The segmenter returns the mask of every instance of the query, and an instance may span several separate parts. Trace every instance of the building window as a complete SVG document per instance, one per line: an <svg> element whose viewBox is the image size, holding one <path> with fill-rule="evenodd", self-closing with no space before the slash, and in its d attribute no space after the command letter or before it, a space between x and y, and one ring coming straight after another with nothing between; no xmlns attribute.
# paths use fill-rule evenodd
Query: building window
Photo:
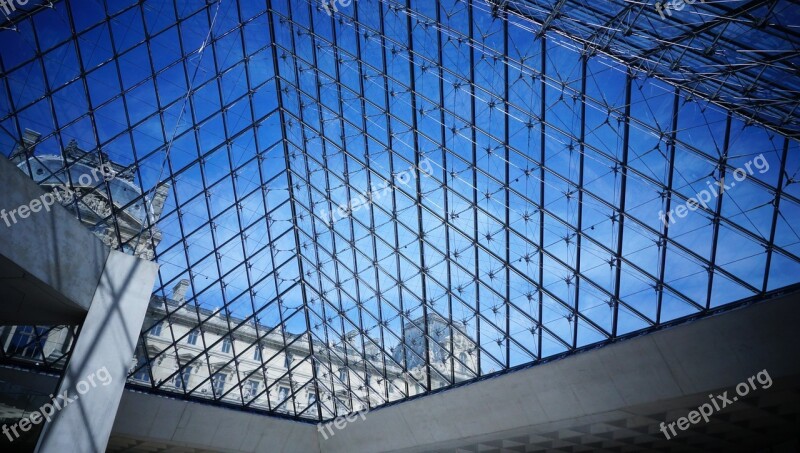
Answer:
<svg viewBox="0 0 800 453"><path fill-rule="evenodd" d="M157 337L161 335L162 327L162 323L159 322L152 327L151 326L150 332L149 332L151 336L155 336Z"/></svg>
<svg viewBox="0 0 800 453"><path fill-rule="evenodd" d="M226 338L223 339L222 344L222 348L221 348L223 353L230 353L231 349L231 343L230 339L226 337Z"/></svg>
<svg viewBox="0 0 800 453"><path fill-rule="evenodd" d="M259 361L263 360L262 359L262 352L260 347L256 347L254 353L254 360Z"/></svg>
<svg viewBox="0 0 800 453"><path fill-rule="evenodd" d="M259 381L255 380L247 380L244 391L244 397L248 399L253 398L257 395L260 387Z"/></svg>
<svg viewBox="0 0 800 453"><path fill-rule="evenodd" d="M288 397L289 393L289 388L284 386L280 386L279 389L278 395L278 399L279 405L275 408L278 410L285 410L286 408L286 401Z"/></svg>
<svg viewBox="0 0 800 453"><path fill-rule="evenodd" d="M187 366L175 376L173 383L176 388L184 390L188 389L191 374L192 370L192 366Z"/></svg>
<svg viewBox="0 0 800 453"><path fill-rule="evenodd" d="M140 351L136 358L136 362L135 367L139 367L133 375L133 379L143 382L150 382L150 378L148 369L149 367L145 364L147 360L145 355Z"/></svg>
<svg viewBox="0 0 800 453"><path fill-rule="evenodd" d="M293 361L293 357L291 353L287 352L286 351L285 356L284 368L288 369L290 368Z"/></svg>
<svg viewBox="0 0 800 453"><path fill-rule="evenodd" d="M215 373L212 377L212 383L213 389L215 396L219 397L224 393L225 385L227 374L223 373Z"/></svg>
<svg viewBox="0 0 800 453"><path fill-rule="evenodd" d="M459 355L459 359L461 362L460 369L465 372L467 371L467 356L465 352L461 352Z"/></svg>
<svg viewBox="0 0 800 453"><path fill-rule="evenodd" d="M42 336L46 331L44 327L22 326L18 326L12 338L9 348L9 355L15 355L34 359L41 358L43 354L43 349L46 339Z"/></svg>
<svg viewBox="0 0 800 453"><path fill-rule="evenodd" d="M312 408L308 410L312 413L316 413L316 404L315 404L317 399L315 393L311 392L309 392L307 398L307 406L311 407Z"/></svg>
<svg viewBox="0 0 800 453"><path fill-rule="evenodd" d="M339 369L339 379L344 383L346 383L347 375L347 370L343 367Z"/></svg>
<svg viewBox="0 0 800 453"><path fill-rule="evenodd" d="M148 371L146 366L145 366L135 371L137 372L133 375L133 379L136 380L143 382L149 383L150 379Z"/></svg>
<svg viewBox="0 0 800 453"><path fill-rule="evenodd" d="M367 372L366 371L365 381L365 385L368 386L371 384L371 373Z"/></svg>
<svg viewBox="0 0 800 453"><path fill-rule="evenodd" d="M187 343L191 345L195 345L197 341L198 337L198 331L195 329L190 332L187 338Z"/></svg>

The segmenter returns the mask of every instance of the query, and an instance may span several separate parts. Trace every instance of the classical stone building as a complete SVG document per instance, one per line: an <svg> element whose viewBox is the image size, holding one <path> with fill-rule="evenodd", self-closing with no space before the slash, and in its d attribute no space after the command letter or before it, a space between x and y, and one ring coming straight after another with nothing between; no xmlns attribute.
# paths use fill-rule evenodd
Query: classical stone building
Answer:
<svg viewBox="0 0 800 453"><path fill-rule="evenodd" d="M313 341L314 354L311 358L307 335L285 331L279 326L270 326L229 316L221 310L216 313L184 300L188 282L184 280L176 285L170 298L152 297L144 325L151 327L140 343L134 363L131 382L148 385L154 380L162 389L240 405L314 418L321 407L323 419L370 407L422 393L425 385L424 338L417 327L407 327L406 348L396 347L391 358L382 358L376 346L366 346L367 358L357 352L360 345L352 341L358 332L351 332L345 342L327 344ZM440 388L454 376L456 382L465 380L474 375L475 359L465 335L445 335L446 320L432 318L428 324L439 332L431 332L430 352L435 369L431 371L431 389ZM453 370L449 360L434 360L450 347L451 339L458 362ZM314 387L313 372L317 375L318 388ZM401 363L408 363L408 372L404 372ZM315 404L317 393L321 399L319 407ZM199 326L198 319L208 319ZM421 325L422 319L417 319L414 324Z"/></svg>

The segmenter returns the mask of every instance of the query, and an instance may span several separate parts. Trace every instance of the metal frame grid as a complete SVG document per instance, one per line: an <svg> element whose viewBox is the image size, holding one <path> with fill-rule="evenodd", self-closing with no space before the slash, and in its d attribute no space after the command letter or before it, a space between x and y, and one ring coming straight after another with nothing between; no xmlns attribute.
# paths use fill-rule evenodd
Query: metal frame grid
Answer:
<svg viewBox="0 0 800 453"><path fill-rule="evenodd" d="M799 282L800 238L792 222L800 212L800 154L795 136L796 78L786 78L799 43L794 33L767 20L757 33L778 33L794 53L779 61L768 58L728 78L709 77L695 84L698 65L716 62L693 47L640 48L656 28L646 6L626 3L624 13L602 12L576 1L524 2L358 0L328 16L318 1L177 3L129 2L123 5L65 0L9 23L1 33L0 146L11 151L28 128L43 133L30 155L59 153L70 139L132 171L147 203L159 185L171 188L162 216L143 228L162 231L155 258L162 265L153 303L165 315L143 327L140 349L146 353L134 376L169 354L178 359L173 375L147 388L303 420L325 420L365 407L376 407L411 398L413 386L426 393L536 363L766 295ZM201 392L214 378L209 351L251 327L257 339L242 352L235 347L226 367L235 370L234 384L223 394ZM661 223L658 212L669 212L719 181L724 182L761 154L767 166L672 224ZM723 32L734 25L715 4L713 25L693 29L691 39L704 39L718 27L717 44L731 47L742 37ZM285 382L290 390L281 403L260 405L243 388L253 374L267 382L261 396ZM238 367L242 356L277 338L277 353L246 374ZM204 367L209 377L188 389L169 385L189 367ZM148 331L164 321L173 346L158 352L148 346ZM735 17L756 17L764 6L771 15L784 11L782 2L748 2ZM200 333L197 351L188 356L177 351L190 334L172 329L182 322ZM170 300L166 290L182 279L191 282L185 302ZM731 98L754 90L774 98L764 110L752 96L734 107ZM266 375L290 351L294 357L277 380ZM222 318L226 334L210 343L204 334ZM671 27L685 34L693 19L686 9ZM599 22L629 26L623 32L594 34ZM295 396L311 390L314 403L298 407ZM116 206L102 224L114 226L124 206ZM298 379L300 366L310 366L310 377ZM399 371L405 380L399 385L389 377ZM755 87L741 91L734 78ZM622 58L636 50L636 61ZM351 371L340 377L337 365Z"/></svg>
<svg viewBox="0 0 800 453"><path fill-rule="evenodd" d="M800 129L796 114L800 94L798 34L794 25L800 20L800 4L795 0L758 0L723 2L698 2L693 5L685 4L680 11L667 7L660 14L654 3L613 0L601 4L585 0L489 0L493 7L532 21L538 34L548 30L564 34L583 46L589 54L602 53L612 56L620 62L680 87L684 94L711 100L751 121L766 124L791 137L798 137Z"/></svg>

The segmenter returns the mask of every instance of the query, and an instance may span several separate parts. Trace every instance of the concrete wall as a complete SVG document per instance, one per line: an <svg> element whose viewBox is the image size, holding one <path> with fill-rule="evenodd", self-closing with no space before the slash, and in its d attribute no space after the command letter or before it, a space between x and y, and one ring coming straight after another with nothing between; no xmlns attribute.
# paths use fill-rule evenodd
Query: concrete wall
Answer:
<svg viewBox="0 0 800 453"><path fill-rule="evenodd" d="M258 452L311 453L320 452L315 425L276 418L263 415L228 409L156 395L146 394L129 390L125 392L113 428L114 435L166 443L173 446L231 452Z"/></svg>

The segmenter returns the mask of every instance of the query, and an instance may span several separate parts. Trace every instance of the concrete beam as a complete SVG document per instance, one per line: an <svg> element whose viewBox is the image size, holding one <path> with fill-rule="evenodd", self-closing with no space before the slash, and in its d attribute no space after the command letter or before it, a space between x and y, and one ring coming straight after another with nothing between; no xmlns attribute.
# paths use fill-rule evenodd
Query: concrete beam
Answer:
<svg viewBox="0 0 800 453"><path fill-rule="evenodd" d="M489 439L528 427L607 418L617 411L621 414L633 407L688 398L700 394L705 402L708 393L724 388L729 388L766 368L777 385L784 379L794 382L800 373L800 361L786 359L797 355L793 348L800 343L800 294L792 294L775 300L767 301L631 339L552 362L370 412L366 419L350 423L326 440L320 438L321 450L326 453L349 453L383 451L423 452L456 446L470 439Z"/></svg>
<svg viewBox="0 0 800 453"><path fill-rule="evenodd" d="M58 392L74 400L63 407L43 429L36 451L44 453L89 452L104 452L111 432L115 414L119 405L158 269L157 264L112 250L109 255L88 312L61 381Z"/></svg>
<svg viewBox="0 0 800 453"><path fill-rule="evenodd" d="M7 325L19 324L26 325L78 324L86 314L111 250L92 234L68 211L56 202L46 210L41 205L41 197L45 194L44 190L5 158L0 158L0 180L2 184L0 203L0 288L6 297L0 308L0 324ZM38 212L28 212L25 218L21 218L19 210L21 206L38 208ZM12 220L11 212L15 213Z"/></svg>
<svg viewBox="0 0 800 453"><path fill-rule="evenodd" d="M315 425L171 398L127 390L124 395L113 428L113 435L178 447L229 452L249 452L320 453Z"/></svg>

